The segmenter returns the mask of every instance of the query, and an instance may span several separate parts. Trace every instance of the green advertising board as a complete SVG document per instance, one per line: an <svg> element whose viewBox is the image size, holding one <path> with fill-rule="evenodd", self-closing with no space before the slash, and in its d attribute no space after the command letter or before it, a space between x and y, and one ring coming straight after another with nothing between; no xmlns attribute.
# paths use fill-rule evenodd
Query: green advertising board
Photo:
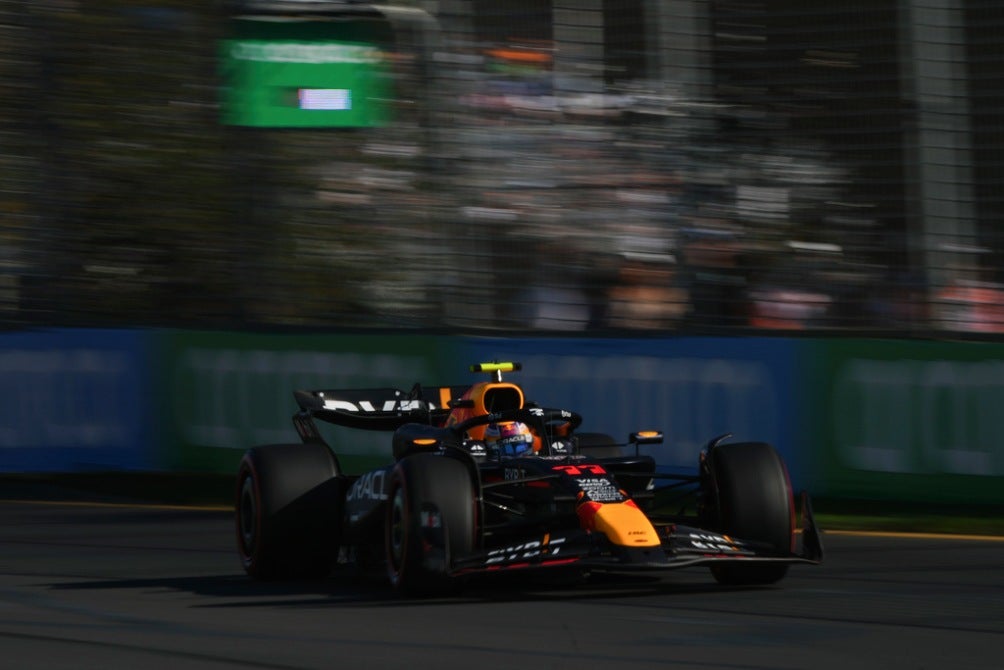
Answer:
<svg viewBox="0 0 1004 670"><path fill-rule="evenodd" d="M1004 407L1004 343L800 338L774 342L769 350L747 341L753 367L737 366L719 340L695 341L684 350L677 341L658 343L665 351L635 351L622 341L613 360L621 362L644 355L648 368L624 368L629 405L683 402L681 412L705 395L708 403L725 402L733 425L754 408L742 438L788 441L788 463L794 477L815 496L827 498L929 503L1004 504L1004 444L999 435L999 408ZM250 445L299 441L290 420L296 409L292 390L391 387L407 390L414 384L457 384L469 379L468 363L518 353L518 361L535 363L519 379L541 397L561 402L599 372L595 340L562 341L559 353L547 339L505 340L410 334L319 335L185 332L161 332L150 354L157 365L152 402L160 413L152 420L170 456L164 466L173 471L230 473ZM358 472L389 460L387 434L318 425L348 471ZM609 383L576 398L575 409L586 411L591 425L602 412L619 421L627 417L609 400ZM770 368L773 412L766 412L745 394L750 382L760 379L749 372ZM685 425L672 419L667 435L670 448L686 440ZM686 392L701 380L714 382L716 393L699 392L688 402ZM680 387L682 395L667 394L651 386L652 379ZM771 430L767 414L782 422ZM674 419L663 407L660 417ZM702 346L715 358L702 357ZM661 463L673 462L665 451Z"/></svg>
<svg viewBox="0 0 1004 670"><path fill-rule="evenodd" d="M812 478L816 492L831 497L940 503L1001 504L1004 500L1004 445L1000 433L1001 409L1004 405L1004 345L997 343L848 339L802 341L803 388L811 389L803 430L807 450L813 454Z"/></svg>
<svg viewBox="0 0 1004 670"><path fill-rule="evenodd" d="M279 128L369 127L384 125L388 121L389 103L393 89L384 53L370 32L349 22L295 20L278 17L233 19L230 35L220 46L223 83L221 104L224 124L241 126Z"/></svg>
<svg viewBox="0 0 1004 670"><path fill-rule="evenodd" d="M233 473L244 451L254 445L300 442L291 419L297 410L293 390L393 387L408 391L415 382L438 379L441 338L418 336L371 335L285 335L178 331L164 334L158 347L159 372L165 443L175 445L168 468L175 471ZM335 449L344 468L351 473L387 462L391 456L387 433L341 428L318 422L323 436Z"/></svg>

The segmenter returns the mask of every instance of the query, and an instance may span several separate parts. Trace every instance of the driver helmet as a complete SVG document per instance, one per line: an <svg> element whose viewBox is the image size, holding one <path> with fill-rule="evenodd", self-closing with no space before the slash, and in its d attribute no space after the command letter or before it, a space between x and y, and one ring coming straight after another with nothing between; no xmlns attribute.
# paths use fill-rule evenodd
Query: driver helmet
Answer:
<svg viewBox="0 0 1004 670"><path fill-rule="evenodd" d="M534 443L533 435L525 423L514 421L507 421L487 425L485 433L485 440L489 448L497 448L500 453L511 456L517 456L533 451Z"/></svg>

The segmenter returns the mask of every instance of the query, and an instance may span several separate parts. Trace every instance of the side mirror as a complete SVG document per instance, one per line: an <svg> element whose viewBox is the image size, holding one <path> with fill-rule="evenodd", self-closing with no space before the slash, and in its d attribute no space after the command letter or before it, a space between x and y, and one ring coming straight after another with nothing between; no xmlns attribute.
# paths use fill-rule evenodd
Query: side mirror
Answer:
<svg viewBox="0 0 1004 670"><path fill-rule="evenodd" d="M640 432L631 433L628 439L629 443L637 445L648 444L661 444L663 441L663 433L660 431L638 431Z"/></svg>

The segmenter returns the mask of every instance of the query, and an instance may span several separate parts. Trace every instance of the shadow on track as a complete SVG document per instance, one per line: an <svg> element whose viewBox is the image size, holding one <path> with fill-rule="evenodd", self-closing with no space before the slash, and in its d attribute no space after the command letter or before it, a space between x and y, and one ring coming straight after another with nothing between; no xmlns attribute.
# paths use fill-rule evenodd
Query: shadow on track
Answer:
<svg viewBox="0 0 1004 670"><path fill-rule="evenodd" d="M719 586L709 576L707 582L678 582L654 575L604 573L591 575L585 579L559 575L509 576L473 579L458 594L431 598L408 598L398 595L381 576L346 570L337 572L327 579L315 581L257 582L239 574L227 575L138 578L49 584L49 588L57 590L102 590L111 589L172 590L220 600L214 603L193 605L200 608L331 606L348 607L426 607L446 604L589 600L658 597L687 594L727 595L738 590L749 591L751 587L737 588Z"/></svg>

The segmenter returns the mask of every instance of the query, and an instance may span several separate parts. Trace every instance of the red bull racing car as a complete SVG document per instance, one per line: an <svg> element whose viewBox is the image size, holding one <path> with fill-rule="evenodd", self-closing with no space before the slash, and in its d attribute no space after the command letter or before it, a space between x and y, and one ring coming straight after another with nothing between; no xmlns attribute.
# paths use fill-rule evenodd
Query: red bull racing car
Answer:
<svg viewBox="0 0 1004 670"><path fill-rule="evenodd" d="M384 567L391 583L404 595L432 595L454 591L471 576L518 571L577 570L584 574L597 571L662 570L704 565L719 583L731 585L771 584L783 578L792 563L820 564L824 554L808 496L801 493L801 532L796 532L795 500L784 463L774 447L762 442L727 442L728 435L711 440L697 456L697 473L669 474L658 471L653 457L643 453L645 445L662 442L660 432L634 432L623 444L606 435L576 432L583 418L570 410L543 407L526 399L522 388L501 376L520 369L519 363L484 363L470 367L491 377L468 386L413 387L409 392L393 388L293 391L300 409L292 418L302 443L253 447L244 455L238 470L236 505L237 545L245 571L256 580L321 578L342 561ZM336 453L321 436L314 420L390 433L391 464L354 475L343 470Z"/></svg>

